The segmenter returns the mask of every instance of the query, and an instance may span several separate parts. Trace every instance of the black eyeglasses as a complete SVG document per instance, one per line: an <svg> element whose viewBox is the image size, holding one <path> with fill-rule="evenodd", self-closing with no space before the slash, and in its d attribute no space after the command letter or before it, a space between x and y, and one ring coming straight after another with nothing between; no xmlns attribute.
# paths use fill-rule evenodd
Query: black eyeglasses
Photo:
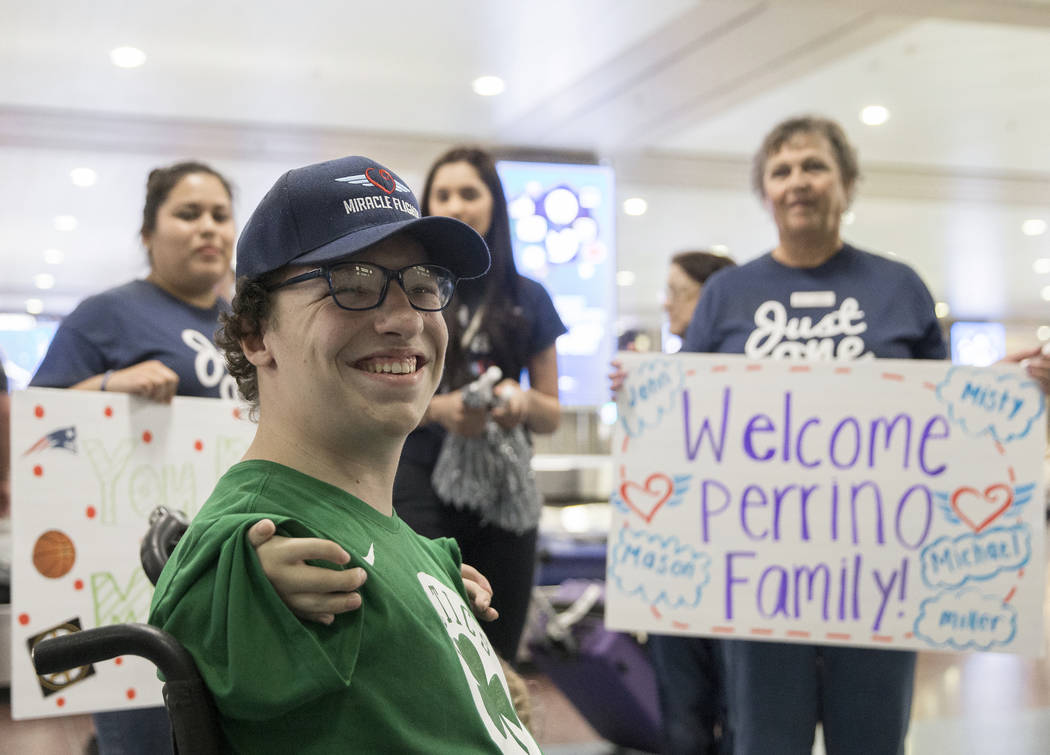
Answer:
<svg viewBox="0 0 1050 755"><path fill-rule="evenodd" d="M385 299L391 279L397 281L413 308L420 311L439 311L445 308L451 300L458 279L451 271L438 265L426 264L409 265L398 270L392 270L373 263L350 261L312 270L268 287L268 292L315 278L327 279L330 294L337 305L344 309L356 311L378 308Z"/></svg>

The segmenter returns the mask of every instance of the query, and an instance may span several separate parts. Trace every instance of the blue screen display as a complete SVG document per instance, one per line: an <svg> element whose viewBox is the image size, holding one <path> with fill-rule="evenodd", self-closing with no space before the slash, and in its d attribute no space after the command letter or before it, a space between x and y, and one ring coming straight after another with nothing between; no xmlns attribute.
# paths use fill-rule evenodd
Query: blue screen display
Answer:
<svg viewBox="0 0 1050 755"><path fill-rule="evenodd" d="M14 329L0 328L0 356L3 360L3 366L8 378L9 390L20 390L25 389L47 351L58 325L57 321L38 320L34 326Z"/></svg>
<svg viewBox="0 0 1050 755"><path fill-rule="evenodd" d="M950 336L952 361L957 364L976 366L988 366L1006 356L1005 344L1006 340L1004 325L1000 323L956 321L951 325Z"/></svg>
<svg viewBox="0 0 1050 755"><path fill-rule="evenodd" d="M507 199L515 261L519 272L544 284L569 332L557 339L560 402L572 407L597 407L609 401L608 368L614 347L615 289L615 202L613 170L595 165L502 161L496 163Z"/></svg>

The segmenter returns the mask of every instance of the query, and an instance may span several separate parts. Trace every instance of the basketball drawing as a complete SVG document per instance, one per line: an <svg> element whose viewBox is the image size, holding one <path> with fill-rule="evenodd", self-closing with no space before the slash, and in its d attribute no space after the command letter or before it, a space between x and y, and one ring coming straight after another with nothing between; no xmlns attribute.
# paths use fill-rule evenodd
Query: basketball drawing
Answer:
<svg viewBox="0 0 1050 755"><path fill-rule="evenodd" d="M61 531L55 530L48 530L38 537L34 546L32 559L35 567L42 576L55 579L66 575L73 567L76 555L75 547L71 539Z"/></svg>

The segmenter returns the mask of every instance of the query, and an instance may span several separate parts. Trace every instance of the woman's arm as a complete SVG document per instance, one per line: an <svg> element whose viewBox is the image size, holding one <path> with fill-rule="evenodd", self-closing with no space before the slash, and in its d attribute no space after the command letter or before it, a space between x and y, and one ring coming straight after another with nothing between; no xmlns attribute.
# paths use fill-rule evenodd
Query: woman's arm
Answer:
<svg viewBox="0 0 1050 755"><path fill-rule="evenodd" d="M178 376L175 372L158 360L149 360L118 370L114 370L87 378L69 387L74 390L106 391L132 394L163 403L169 403L176 393L178 385Z"/></svg>
<svg viewBox="0 0 1050 755"><path fill-rule="evenodd" d="M522 391L519 382L509 378L502 381L493 391L503 399L503 404L492 411L492 418L503 427L508 429L523 423L533 432L544 434L555 432L560 423L560 403L558 397L558 374L556 345L552 345L531 357L527 365L530 387L529 391Z"/></svg>
<svg viewBox="0 0 1050 755"><path fill-rule="evenodd" d="M530 390L525 393L529 401L525 421L527 426L534 432L544 434L552 433L559 427L561 415L558 387L557 347L553 344L546 349L533 356L530 360L528 366Z"/></svg>
<svg viewBox="0 0 1050 755"><path fill-rule="evenodd" d="M484 407L469 407L464 404L462 390L458 390L448 393L434 395L421 421L420 426L435 422L443 426L448 432L467 437L476 437L483 433L488 416L488 410Z"/></svg>

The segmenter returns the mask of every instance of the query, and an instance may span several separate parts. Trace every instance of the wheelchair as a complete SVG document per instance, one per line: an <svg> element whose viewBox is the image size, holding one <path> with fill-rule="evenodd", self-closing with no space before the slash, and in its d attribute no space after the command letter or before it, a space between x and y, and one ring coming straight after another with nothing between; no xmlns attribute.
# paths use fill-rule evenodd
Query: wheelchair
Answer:
<svg viewBox="0 0 1050 755"><path fill-rule="evenodd" d="M171 724L175 752L215 755L227 749L211 694L203 682L192 656L172 635L156 627L141 623L128 623L91 628L42 640L32 650L33 665L38 675L61 672L124 655L140 656L155 664L164 677L163 698ZM140 559L147 577L155 585L165 564L188 525L186 518L179 512L160 506L151 513L148 530L140 548Z"/></svg>

